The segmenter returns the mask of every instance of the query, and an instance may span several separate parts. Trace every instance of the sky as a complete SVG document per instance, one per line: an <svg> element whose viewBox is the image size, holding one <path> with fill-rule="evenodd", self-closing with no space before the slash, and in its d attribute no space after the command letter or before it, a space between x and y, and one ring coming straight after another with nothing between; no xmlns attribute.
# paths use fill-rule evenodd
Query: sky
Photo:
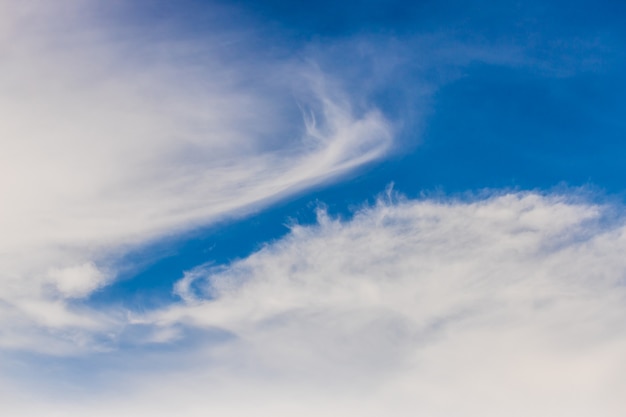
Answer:
<svg viewBox="0 0 626 417"><path fill-rule="evenodd" d="M626 387L626 128L626 54L625 3L617 1L432 1L288 2L276 0L203 1L0 0L0 404L10 416L337 416L623 416Z"/></svg>

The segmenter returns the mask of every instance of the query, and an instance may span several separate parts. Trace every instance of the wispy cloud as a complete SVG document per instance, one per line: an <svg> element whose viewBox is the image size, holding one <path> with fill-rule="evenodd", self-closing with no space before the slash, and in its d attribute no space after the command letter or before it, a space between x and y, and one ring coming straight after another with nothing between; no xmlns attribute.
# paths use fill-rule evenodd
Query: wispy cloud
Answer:
<svg viewBox="0 0 626 417"><path fill-rule="evenodd" d="M15 314L34 325L83 326L93 322L65 308L66 300L85 296L116 277L110 257L147 241L228 216L234 216L275 199L331 179L383 156L391 144L392 128L376 108L353 108L339 81L333 81L310 65L287 60L262 59L247 46L243 34L237 40L238 55L219 33L209 33L199 41L180 37L174 41L145 27L140 30L119 23L108 28L109 22L100 17L95 2L2 2L3 31L0 40L3 70L0 79L1 142L0 273L0 321L14 323ZM14 343L5 331L0 346L10 346ZM49 345L33 339L30 347L47 349Z"/></svg>
<svg viewBox="0 0 626 417"><path fill-rule="evenodd" d="M405 200L392 194L343 222L320 211L316 226L294 226L286 237L237 262L217 268L202 266L187 272L173 289L181 301L152 311L126 311L110 307L92 308L83 300L117 278L119 256L147 243L228 217L240 216L285 196L340 177L388 154L398 143L397 128L417 125L428 98L439 85L462 75L460 68L477 61L498 65L529 66L562 76L578 66L543 66L520 46L458 42L445 33L400 40L366 36L307 46L298 60L258 52L244 32L209 30L193 36L170 36L168 29L128 24L106 18L108 6L92 0L0 2L0 199L0 403L14 415L56 415L97 415L311 415L554 416L619 415L625 380L625 221L610 217L614 208L563 195L512 193L466 201L447 199ZM383 110L371 105L375 95Z"/></svg>
<svg viewBox="0 0 626 417"><path fill-rule="evenodd" d="M368 36L303 47L301 59L277 58L280 54L259 53L245 30L207 30L193 36L175 33L166 26L136 25L109 17L118 5L106 6L90 0L65 0L52 4L41 1L12 2L0 0L1 14L0 51L2 62L0 109L4 117L0 130L1 145L0 206L0 321L9 323L6 328L31 326L108 326L111 318L85 321L79 305L67 310L67 305L116 280L116 258L129 249L227 217L238 216L290 194L339 177L406 145L414 146L429 96L443 83L460 75L459 68L475 61L518 66L526 60L522 47L463 43L445 34L416 36L401 41ZM24 339L7 330L0 346L24 345ZM385 114L367 98L389 94L394 104L382 98ZM27 345L38 350L57 346L58 340L47 344L35 338ZM402 140L395 134L405 128ZM65 348L76 349L72 341Z"/></svg>
<svg viewBox="0 0 626 417"><path fill-rule="evenodd" d="M626 309L625 227L622 220L609 220L612 208L556 196L519 193L503 195L471 202L422 200L379 203L356 214L351 221L333 220L322 212L317 226L295 227L289 236L222 270L193 270L179 283L179 289L196 294L184 303L150 316L149 321L166 328L174 323L221 329L235 336L230 342L203 348L210 364L202 371L190 371L194 376L228 386L227 390L264 385L258 398L246 391L260 405L275 402L277 413L284 398L291 398L311 415L332 414L340 403L342 415L378 415L386 411L398 415L583 415L593 412L612 417L621 414L620 392L626 389L625 368L626 327L622 319ZM189 388L188 394L197 400L202 391Z"/></svg>
<svg viewBox="0 0 626 417"><path fill-rule="evenodd" d="M145 348L121 358L115 366L106 365L108 384L126 393L87 390L99 404L106 403L102 414L132 415L140 410L161 416L182 409L186 415L203 415L210 411L234 417L258 412L262 415L378 415L389 412L395 415L474 416L528 415L619 416L622 409L621 393L626 389L625 368L626 328L623 323L626 295L625 225L622 219L613 218L613 206L593 204L564 195L513 193L469 201L381 199L375 206L364 208L348 221L333 220L320 210L318 225L294 227L289 235L254 254L221 269L200 268L188 272L176 287L184 300L177 305L133 317L131 322L148 330L172 349L153 356ZM205 330L194 335L189 329Z"/></svg>

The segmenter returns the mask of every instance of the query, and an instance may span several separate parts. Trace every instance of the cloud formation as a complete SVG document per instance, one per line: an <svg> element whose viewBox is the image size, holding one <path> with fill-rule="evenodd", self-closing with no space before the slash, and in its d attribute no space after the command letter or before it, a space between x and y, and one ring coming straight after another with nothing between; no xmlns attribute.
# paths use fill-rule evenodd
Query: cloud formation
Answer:
<svg viewBox="0 0 626 417"><path fill-rule="evenodd" d="M307 50L321 66L258 54L241 32L210 30L195 39L106 19L108 7L91 0L0 2L0 110L4 117L0 129L0 403L13 415L269 415L588 416L619 416L626 385L624 351L626 344L625 308L626 244L622 207L594 204L573 196L512 193L467 201L447 199L405 200L390 193L374 206L361 209L351 220L337 220L320 211L317 226L294 226L287 236L240 261L217 268L202 266L188 272L173 288L181 301L152 311L127 311L83 302L90 294L116 280L119 256L131 249L226 217L239 216L282 197L337 178L387 154L398 142L391 122L364 98L403 75L394 88L410 96L406 103L421 103L440 82L459 76L458 68L476 60L499 65L532 65L522 48L471 46L450 40L446 35L415 37L411 44L386 40L399 64L381 57L372 39L342 40L327 52L321 44ZM360 58L371 67L342 67L332 76L322 71L336 61L355 61ZM413 81L427 74L438 81L422 84ZM407 122L403 110L393 119ZM415 67L415 51L424 56Z"/></svg>
<svg viewBox="0 0 626 417"><path fill-rule="evenodd" d="M121 357L114 367L103 361L109 388L89 393L83 405L70 401L76 409L102 403L101 415L171 414L178 411L190 416L217 413L228 416L261 415L372 415L487 416L620 415L626 382L626 329L623 318L626 311L626 227L613 206L593 204L572 196L513 193L467 201L429 199L412 201L394 197L382 198L376 205L364 208L348 221L333 219L320 210L318 225L294 227L289 235L248 257L220 269L202 267L188 272L175 287L183 300L177 305L131 317L129 323L148 330L153 342L171 348L159 353L142 350ZM103 356L89 359L97 363Z"/></svg>
<svg viewBox="0 0 626 417"><path fill-rule="evenodd" d="M186 34L167 25L120 19L125 7L116 1L107 6L93 0L27 1L18 3L1 0L0 58L4 67L0 79L1 142L0 209L0 320L7 330L0 337L0 347L69 352L78 349L74 341L63 342L65 332L101 330L124 320L111 312L87 321L80 300L117 279L120 256L148 243L223 219L240 216L286 196L341 177L398 149L415 146L430 95L442 84L461 75L460 68L476 61L498 65L532 65L520 46L469 44L444 34L417 35L402 41L373 36L302 45L301 60L257 50L259 42L235 24ZM378 99L385 108L385 115L366 98L388 94L393 100ZM396 135L400 129L412 130L410 138ZM82 340L78 350L92 346L90 340Z"/></svg>
<svg viewBox="0 0 626 417"><path fill-rule="evenodd" d="M624 352L626 345L626 259L626 228L622 220L610 220L613 207L596 205L565 196L513 193L470 202L429 200L392 202L380 201L375 207L365 208L348 221L330 219L321 211L318 226L294 227L289 236L222 270L192 270L176 286L185 303L149 317L152 322L167 328L174 323L218 329L232 333L234 340L208 349L211 366L191 374L238 387L262 385L260 397L247 392L261 409L267 403L280 416L280 406L295 407L298 414L382 415L481 416L620 415L622 394L626 388ZM186 393L201 396L203 388ZM243 406L237 416L252 412Z"/></svg>
<svg viewBox="0 0 626 417"><path fill-rule="evenodd" d="M0 38L0 53L3 69L0 79L1 142L0 209L0 322L9 329L16 327L15 316L32 327L83 327L97 324L65 306L69 300L84 297L115 278L114 257L146 242L245 212L276 199L332 179L385 155L392 142L391 126L375 108L354 108L340 85L310 65L291 61L263 58L247 47L244 35L211 33L199 40L164 36L156 29L132 27L105 19L107 14L98 2L65 0L52 4L35 1L19 2L1 1L3 26ZM8 329L0 338L0 347L10 347L17 343ZM47 350L51 345L34 339L22 347ZM241 50L235 55L231 41Z"/></svg>

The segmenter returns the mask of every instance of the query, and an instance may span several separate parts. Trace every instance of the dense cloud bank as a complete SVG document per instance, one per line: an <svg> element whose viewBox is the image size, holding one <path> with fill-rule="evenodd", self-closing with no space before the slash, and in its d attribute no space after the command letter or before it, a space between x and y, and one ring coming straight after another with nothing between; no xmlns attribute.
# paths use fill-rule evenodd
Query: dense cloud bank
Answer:
<svg viewBox="0 0 626 417"><path fill-rule="evenodd" d="M294 228L290 236L221 271L191 271L176 287L187 303L158 315L157 323L164 325L175 322L226 329L237 338L218 353L224 378L267 378L268 383L292 381L307 387L313 393L342 398L354 395L355 414L377 415L386 411L399 415L532 415L537 416L598 414L616 417L620 412L620 394L625 391L626 305L626 229L622 221L607 220L612 208L571 201L566 197L519 193L470 202L427 200L380 204L362 211L346 223L320 215L320 225ZM323 405L314 414L324 413Z"/></svg>
<svg viewBox="0 0 626 417"><path fill-rule="evenodd" d="M187 416L215 412L226 415L319 415L323 414L360 415L498 416L619 415L625 388L626 303L626 227L611 205L598 205L562 195L514 193L468 201L442 200L405 200L391 196L359 211L351 220L331 219L321 210L317 226L294 226L290 234L249 257L217 270L201 266L189 272L175 285L182 302L167 308L130 317L132 323L152 329L153 341L175 347L155 359L155 368L136 368L132 355L124 360L129 368L113 371L109 384L122 384L127 394L92 393L98 400L111 395L109 412L132 415L143 411L165 416L182 406ZM201 337L200 330L220 337ZM173 370L162 363L177 363Z"/></svg>

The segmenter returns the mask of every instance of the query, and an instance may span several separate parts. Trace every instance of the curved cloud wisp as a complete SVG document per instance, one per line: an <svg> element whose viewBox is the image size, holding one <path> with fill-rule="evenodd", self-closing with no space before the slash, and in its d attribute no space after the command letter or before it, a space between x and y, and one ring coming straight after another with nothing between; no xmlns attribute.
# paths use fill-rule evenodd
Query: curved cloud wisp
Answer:
<svg viewBox="0 0 626 417"><path fill-rule="evenodd" d="M0 215L0 322L8 324L0 346L51 347L35 336L29 343L9 329L42 326L52 332L76 328L102 328L109 324L67 308L69 301L83 298L115 278L115 269L109 258L148 241L243 212L261 204L336 177L383 156L391 144L391 127L377 110L356 111L344 93L324 87L326 76L298 63L256 58L240 38L241 53L235 55L220 34L207 34L201 43L183 39L163 41L156 33L112 26L94 16L95 2L68 1L54 3L1 1L3 26L0 42L3 69L0 79L1 142ZM302 122L289 85L310 85L308 96L296 98L309 116Z"/></svg>

